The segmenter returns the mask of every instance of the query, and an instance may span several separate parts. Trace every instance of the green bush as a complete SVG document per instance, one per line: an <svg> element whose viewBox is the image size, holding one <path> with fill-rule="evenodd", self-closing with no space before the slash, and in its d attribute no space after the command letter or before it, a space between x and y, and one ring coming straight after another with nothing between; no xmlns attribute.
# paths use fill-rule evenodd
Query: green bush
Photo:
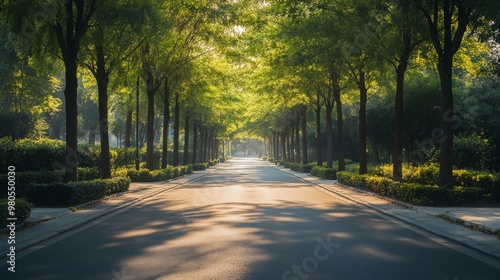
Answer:
<svg viewBox="0 0 500 280"><path fill-rule="evenodd" d="M57 169L61 166L64 166L65 152L65 143L59 140L45 139L34 140L30 139L22 139L14 142L8 138L2 138L0 142L0 170L6 170L8 166L15 166L17 171L31 171L52 170Z"/></svg>
<svg viewBox="0 0 500 280"><path fill-rule="evenodd" d="M116 168L126 166L135 166L136 154L135 148L118 148L113 150L116 152L116 159L113 166Z"/></svg>
<svg viewBox="0 0 500 280"><path fill-rule="evenodd" d="M19 199L15 199L14 212L17 219L16 224L22 223L30 216L33 206L34 205L21 198L17 198ZM8 210L9 203L8 199L0 199L0 229L5 228L9 223L7 218L11 217L9 214L9 208Z"/></svg>
<svg viewBox="0 0 500 280"><path fill-rule="evenodd" d="M447 189L436 186L432 186L413 183L406 183L396 182L388 178L370 175L363 175L347 172L338 172L337 174L339 183L362 189L368 190L379 194L413 204L418 205L449 205L462 204L466 202L477 201L483 199L484 189L471 187L456 187L452 189Z"/></svg>
<svg viewBox="0 0 500 280"><path fill-rule="evenodd" d="M483 169L488 155L490 150L492 149L489 143L488 139L484 139L482 136L475 134L464 136L458 136L454 138L453 145L454 164L459 168L475 169L479 170Z"/></svg>
<svg viewBox="0 0 500 280"><path fill-rule="evenodd" d="M78 181L87 181L92 180L99 179L102 177L100 171L98 167L78 167Z"/></svg>
<svg viewBox="0 0 500 280"><path fill-rule="evenodd" d="M21 189L20 196L25 198L36 206L55 207L64 207L75 206L87 202L105 197L106 193L106 183L101 180L96 180L94 181L84 181L64 183L35 184L31 184Z"/></svg>
<svg viewBox="0 0 500 280"><path fill-rule="evenodd" d="M64 170L60 170L56 171L37 171L15 172L15 182L16 186L25 186L32 183L43 183L62 182L63 180ZM8 177L6 173L4 174L0 174L0 184L1 182L0 191L0 199L7 197L7 187Z"/></svg>
<svg viewBox="0 0 500 280"><path fill-rule="evenodd" d="M301 165L300 164L298 172L305 173L311 173L312 168L317 165L315 164L317 163L311 163L307 164Z"/></svg>
<svg viewBox="0 0 500 280"><path fill-rule="evenodd" d="M200 171L205 170L208 168L208 164L206 163L196 163L191 165L192 166L192 170L196 171Z"/></svg>
<svg viewBox="0 0 500 280"><path fill-rule="evenodd" d="M102 179L106 185L106 195L109 195L128 191L130 186L131 180L129 177L114 177L116 178L106 179Z"/></svg>
<svg viewBox="0 0 500 280"><path fill-rule="evenodd" d="M306 164L290 163L290 168L295 171L302 173L310 173L312 168L317 165L314 163Z"/></svg>
<svg viewBox="0 0 500 280"><path fill-rule="evenodd" d="M329 180L333 180L337 179L336 172L337 174L337 170L333 168L329 168L322 166L313 166L311 170L311 175L319 177L323 179Z"/></svg>
<svg viewBox="0 0 500 280"><path fill-rule="evenodd" d="M138 171L134 169L126 169L124 168L118 169L113 172L113 176L125 176L130 178L132 182L152 182L165 181L183 175L192 173L192 168L188 166L181 166L173 167L175 166L170 166L164 169L159 169L150 171L149 169L141 169Z"/></svg>
<svg viewBox="0 0 500 280"><path fill-rule="evenodd" d="M283 164L282 165L286 168L291 168L291 164L293 163L289 162L283 162Z"/></svg>
<svg viewBox="0 0 500 280"><path fill-rule="evenodd" d="M130 179L126 177L116 177L118 178L106 179L101 179L89 181L81 181L65 183L31 184L21 189L18 193L19 196L25 198L36 206L55 207L67 207L79 205L84 203L103 198L107 195L127 191L130 185Z"/></svg>
<svg viewBox="0 0 500 280"><path fill-rule="evenodd" d="M493 177L495 178L494 182L494 186L492 191L491 192L493 199L500 202L500 173L498 173Z"/></svg>

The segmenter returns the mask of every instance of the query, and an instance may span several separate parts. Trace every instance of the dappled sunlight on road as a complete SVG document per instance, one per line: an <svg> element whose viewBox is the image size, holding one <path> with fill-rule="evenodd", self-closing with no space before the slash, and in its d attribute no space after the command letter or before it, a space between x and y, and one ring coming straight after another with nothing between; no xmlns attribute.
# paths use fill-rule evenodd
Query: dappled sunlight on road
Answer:
<svg viewBox="0 0 500 280"><path fill-rule="evenodd" d="M307 279L331 279L334 274L340 279L377 279L387 274L387 267L391 267L391 279L422 279L422 267L452 271L459 269L454 261L443 262L447 257L446 249L418 234L380 217L369 210L335 198L312 186L275 169L268 168L263 161L242 159L184 187L155 196L121 214L100 223L84 231L78 242L68 239L60 241L60 246L70 246L76 252L92 252L92 258L87 260L88 267L93 267L92 276L96 279L115 279L110 271L115 270L133 279L301 279L291 272L295 264L311 275ZM80 256L68 256L64 262L49 262L59 252L49 249L33 253L34 257L47 261L29 267L29 275L38 275L42 272L53 271L52 276L62 279L71 279L86 272L71 269ZM426 255L427 249L432 249L433 255Z"/></svg>

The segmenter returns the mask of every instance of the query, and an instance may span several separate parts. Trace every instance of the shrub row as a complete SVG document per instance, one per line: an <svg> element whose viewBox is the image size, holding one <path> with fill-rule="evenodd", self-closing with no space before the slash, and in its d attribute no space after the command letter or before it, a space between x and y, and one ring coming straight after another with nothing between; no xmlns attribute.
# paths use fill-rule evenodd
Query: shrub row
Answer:
<svg viewBox="0 0 500 280"><path fill-rule="evenodd" d="M323 179L329 180L333 180L337 179L336 172L337 174L337 170L333 168L329 168L322 166L313 166L311 170L311 175L319 177Z"/></svg>
<svg viewBox="0 0 500 280"><path fill-rule="evenodd" d="M187 174L192 173L193 169L192 164L187 166L181 166L173 167L175 166L170 166L164 169L152 170L147 169L143 168L138 170L132 169L120 169L115 171L114 174L117 176L126 176L130 178L134 182L153 182L164 181Z"/></svg>
<svg viewBox="0 0 500 280"><path fill-rule="evenodd" d="M477 201L483 199L484 195L484 190L480 188L467 187L456 187L452 189L441 188L437 186L425 185L414 183L406 183L396 182L388 178L370 175L363 175L347 172L338 172L337 176L339 183L345 184L353 187L370 191L405 202L417 205L425 205L430 206L459 204L465 202Z"/></svg>
<svg viewBox="0 0 500 280"><path fill-rule="evenodd" d="M108 195L119 192L128 191L130 184L130 179L125 177L117 177L119 178L107 179L102 179L90 181L82 181L63 183L58 182L45 184L30 184L22 188L18 189L18 197L25 198L36 206L55 207L65 207L74 206L102 198Z"/></svg>
<svg viewBox="0 0 500 280"><path fill-rule="evenodd" d="M312 168L317 165L314 163L306 164L290 163L286 162L285 165L285 167L290 166L287 168L289 168L297 172L304 173L310 173Z"/></svg>
<svg viewBox="0 0 500 280"><path fill-rule="evenodd" d="M214 166L220 163L219 159L214 159L216 160L210 160L206 163L208 163L208 166Z"/></svg>
<svg viewBox="0 0 500 280"><path fill-rule="evenodd" d="M208 163L195 163L197 164L192 164L192 167L193 171L199 171L206 170L208 167Z"/></svg>
<svg viewBox="0 0 500 280"><path fill-rule="evenodd" d="M15 216L17 219L16 224L22 223L30 216L33 205L24 199L19 198L15 200ZM0 199L0 229L5 228L9 223L6 219L10 217L8 207L10 202L6 199Z"/></svg>
<svg viewBox="0 0 500 280"><path fill-rule="evenodd" d="M453 170L453 177L455 186L481 188L488 192L492 192L496 180L498 180L498 176L490 173L460 169L461 170ZM406 165L403 166L403 181L409 183L414 183L428 185L438 185L439 166L435 164L431 164L429 165L416 166ZM392 165L386 165L377 167L375 174L389 178L392 178Z"/></svg>

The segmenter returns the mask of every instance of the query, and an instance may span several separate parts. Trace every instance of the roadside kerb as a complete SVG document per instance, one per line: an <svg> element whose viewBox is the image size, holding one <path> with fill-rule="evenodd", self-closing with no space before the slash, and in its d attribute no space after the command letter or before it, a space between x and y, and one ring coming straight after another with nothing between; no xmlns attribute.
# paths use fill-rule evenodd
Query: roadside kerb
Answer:
<svg viewBox="0 0 500 280"><path fill-rule="evenodd" d="M459 225L454 224L420 210L419 208L399 201L347 186L338 184L335 180L323 180L316 177L312 180L310 174L300 173L275 165L267 164L270 166L287 173L306 182L313 184L321 190L325 191L352 202L359 204L383 214L394 218L428 232L488 255L500 259L500 240L492 236L476 231L471 230ZM356 194L359 196L370 196L390 202L391 204L384 209L371 203L355 198ZM451 233L444 229L451 229L456 232L464 232L467 236L460 235ZM345 188L341 191L337 190L333 184L337 184L339 188ZM427 222L416 220L419 218ZM304 174L304 177L298 175ZM331 184L325 184L325 181ZM400 209L394 208L399 206ZM346 194L350 191L352 193Z"/></svg>
<svg viewBox="0 0 500 280"><path fill-rule="evenodd" d="M138 203L159 194L179 188L189 183L194 182L220 169L224 169L226 164L223 163L207 170L161 182L157 182L139 189L131 190L108 197L83 204L76 207L83 207L92 204L98 204L91 208L63 214L47 221L35 225L31 228L25 229L19 232L16 242L16 253L18 254L31 247L54 237L68 232L98 219L104 216ZM4 260L8 251L3 245L0 251L0 261ZM100 202L111 202L122 198L125 202L114 205L106 205ZM165 188L157 189L153 187L163 184L176 184ZM134 195L141 195L138 197L127 197L127 194ZM80 213L83 217L76 217ZM90 211L90 213L82 213L86 211Z"/></svg>

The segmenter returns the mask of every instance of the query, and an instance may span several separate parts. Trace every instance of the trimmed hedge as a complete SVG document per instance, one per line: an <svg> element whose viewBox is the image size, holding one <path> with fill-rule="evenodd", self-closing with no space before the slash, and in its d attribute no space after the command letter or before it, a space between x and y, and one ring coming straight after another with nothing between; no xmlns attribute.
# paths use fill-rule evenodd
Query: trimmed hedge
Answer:
<svg viewBox="0 0 500 280"><path fill-rule="evenodd" d="M199 171L206 170L208 168L208 164L206 163L196 163L191 165L193 170L195 171Z"/></svg>
<svg viewBox="0 0 500 280"><path fill-rule="evenodd" d="M100 179L106 183L106 195L109 195L128 191L130 186L131 180L130 178L126 177L115 177L117 178L105 179Z"/></svg>
<svg viewBox="0 0 500 280"><path fill-rule="evenodd" d="M337 170L333 168L329 168L322 166L313 166L311 170L311 175L316 176L323 179L329 180L333 180L337 179Z"/></svg>
<svg viewBox="0 0 500 280"><path fill-rule="evenodd" d="M78 181L86 181L98 179L102 178L101 173L98 167L78 167L78 174L77 172L78 177Z"/></svg>
<svg viewBox="0 0 500 280"><path fill-rule="evenodd" d="M302 164L292 163L290 168L295 171L297 172L304 173L311 173L312 168L317 165L314 163L306 164Z"/></svg>
<svg viewBox="0 0 500 280"><path fill-rule="evenodd" d="M129 190L130 182L129 178L120 177L122 178L102 179L90 181L82 181L63 183L33 184L27 185L26 187L18 189L18 196L24 198L36 206L55 207L67 207L74 206L95 200L103 198L107 195Z"/></svg>
<svg viewBox="0 0 500 280"><path fill-rule="evenodd" d="M63 180L64 170L60 170L56 171L41 171L37 172L33 171L21 172L16 172L15 180L16 186L25 186L34 183L45 183L62 182ZM7 186L8 178L7 174L0 174L0 181L2 185L0 187L0 199L7 197Z"/></svg>
<svg viewBox="0 0 500 280"><path fill-rule="evenodd" d="M413 183L406 183L396 182L390 179L384 177L368 175L363 175L347 172L337 172L338 182L353 187L370 191L405 202L417 205L426 205L430 206L445 205L451 205L480 200L484 198L484 190L480 188L462 187L456 187L452 189L441 188L437 186L425 185Z"/></svg>
<svg viewBox="0 0 500 280"><path fill-rule="evenodd" d="M21 198L17 198L19 199L15 199L15 216L17 219L16 224L22 223L30 216L33 206L34 205ZM9 204L8 199L2 199L0 202L0 229L5 228L9 223L6 219L10 217L8 208Z"/></svg>
<svg viewBox="0 0 500 280"><path fill-rule="evenodd" d="M208 166L214 166L220 163L219 160L220 159L216 159L214 160L210 160L207 162Z"/></svg>
<svg viewBox="0 0 500 280"><path fill-rule="evenodd" d="M148 169L143 168L138 171L134 169L120 169L115 171L114 174L117 176L126 176L130 178L132 182L153 182L164 181L187 174L192 173L193 169L191 166L181 166L173 167L175 166L170 166L164 169L153 170L151 171Z"/></svg>
<svg viewBox="0 0 500 280"><path fill-rule="evenodd" d="M455 186L479 188L485 189L486 192L491 192L495 184L495 175L490 173L461 169L459 170L453 170L453 178ZM414 183L426 185L438 185L439 166L435 164L423 165L416 167L407 164L403 166L403 181L409 183ZM377 167L375 174L389 178L392 178L392 165L384 165Z"/></svg>

